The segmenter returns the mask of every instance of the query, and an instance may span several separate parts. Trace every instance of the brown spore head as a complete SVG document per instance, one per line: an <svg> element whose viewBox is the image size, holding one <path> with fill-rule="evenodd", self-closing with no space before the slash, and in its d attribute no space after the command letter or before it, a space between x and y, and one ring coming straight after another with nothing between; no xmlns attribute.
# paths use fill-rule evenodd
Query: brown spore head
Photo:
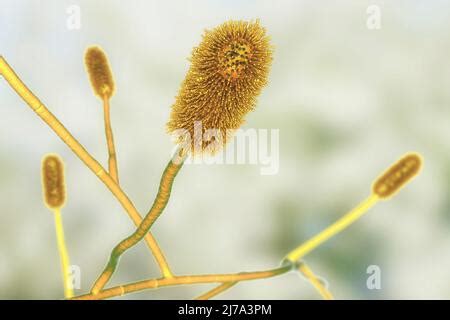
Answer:
<svg viewBox="0 0 450 320"><path fill-rule="evenodd" d="M92 46L87 49L85 55L85 61L86 69L88 73L92 87L95 93L99 98L104 99L105 97L109 99L114 93L115 87L113 77L109 63L106 55L100 47L96 46Z"/></svg>
<svg viewBox="0 0 450 320"><path fill-rule="evenodd" d="M42 180L44 197L44 201L48 207L53 209L60 208L64 205L66 197L65 191L64 170L64 166L63 162L59 156L53 155L47 155L42 162Z"/></svg>
<svg viewBox="0 0 450 320"><path fill-rule="evenodd" d="M244 118L256 105L256 100L262 89L267 83L273 50L265 30L258 21L253 22L241 21L228 21L210 31L206 31L201 42L198 47L194 48L190 59L191 64L174 103L167 127L170 134L182 131L188 134L193 148L198 145L197 152L215 154L229 139L231 134L243 124ZM200 123L199 134L194 135L194 127L196 123ZM207 133L211 130L215 130L215 134ZM215 136L209 140L206 136Z"/></svg>
<svg viewBox="0 0 450 320"><path fill-rule="evenodd" d="M419 154L415 153L408 153L400 159L394 164L374 182L372 189L373 193L382 199L386 199L392 196L396 193L407 183L418 174L421 168L423 163L422 158Z"/></svg>

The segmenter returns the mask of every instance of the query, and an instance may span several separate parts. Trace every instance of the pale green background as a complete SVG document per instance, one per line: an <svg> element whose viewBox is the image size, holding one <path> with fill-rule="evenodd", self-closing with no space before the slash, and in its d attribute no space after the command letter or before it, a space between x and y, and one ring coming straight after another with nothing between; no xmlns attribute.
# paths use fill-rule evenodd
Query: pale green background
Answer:
<svg viewBox="0 0 450 320"><path fill-rule="evenodd" d="M450 7L448 1L55 1L0 0L0 51L28 85L93 155L106 164L106 151L100 102L93 96L83 65L84 49L91 44L100 44L109 55L118 88L112 102L112 115L122 184L141 212L148 210L173 145L164 128L175 96L186 71L191 50L200 41L202 32L229 19L261 19L276 49L269 84L260 97L256 111L248 115L244 128L280 128L280 170L276 176L261 176L256 165L187 165L178 176L168 208L153 229L175 272L182 274L248 271L276 267L285 253L342 215L369 194L371 181L396 158L411 150L422 152L426 163L422 175L392 200L378 205L358 223L306 257L312 268L327 279L334 296L343 299L409 299L450 298L450 192L450 80L449 47ZM126 215L106 189L16 95L4 81L0 81L0 299L58 299L63 297L52 216L42 203L39 168L42 155L56 151L67 163L68 202L63 214L72 263L82 267L82 288L76 293L85 293L102 269L114 244L134 230ZM220 297L227 299L318 299L314 289L294 272L274 279L243 283ZM159 272L142 243L124 256L112 283L116 284L157 276ZM128 296L136 299L192 298L209 286L193 286L150 291ZM380 31L366 28L366 8L371 4L380 5L382 16ZM374 263L382 269L382 290L368 290L366 268ZM81 6L81 30L66 29L67 7L73 3Z"/></svg>

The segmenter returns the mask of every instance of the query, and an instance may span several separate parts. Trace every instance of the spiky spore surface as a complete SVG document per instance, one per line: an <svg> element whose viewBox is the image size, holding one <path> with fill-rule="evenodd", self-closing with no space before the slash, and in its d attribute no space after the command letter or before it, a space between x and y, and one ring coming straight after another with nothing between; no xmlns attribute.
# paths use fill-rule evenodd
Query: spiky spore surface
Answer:
<svg viewBox="0 0 450 320"><path fill-rule="evenodd" d="M201 145L200 152L205 152L211 141L207 141L199 135L194 136L194 126L195 122L201 122L202 133L209 129L216 129L221 135L214 135L215 147L209 149L209 153L215 153L225 144L229 137L229 133L241 126L246 115L255 108L256 100L262 89L267 84L273 49L265 30L258 21L253 22L239 21L228 21L210 31L206 31L199 46L193 49L190 67L180 89L172 108L170 118L167 127L170 133L182 130L189 132L192 144Z"/></svg>

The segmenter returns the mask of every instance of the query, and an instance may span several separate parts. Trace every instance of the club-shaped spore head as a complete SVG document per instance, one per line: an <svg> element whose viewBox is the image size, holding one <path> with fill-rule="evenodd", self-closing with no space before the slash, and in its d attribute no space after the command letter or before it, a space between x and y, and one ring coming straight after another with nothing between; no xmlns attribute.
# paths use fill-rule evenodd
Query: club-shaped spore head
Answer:
<svg viewBox="0 0 450 320"><path fill-rule="evenodd" d="M205 153L214 154L224 146L232 133L242 125L244 118L255 106L257 98L263 87L267 84L273 49L265 30L258 21L251 22L243 21L228 21L210 31L206 31L200 44L193 51L190 59L191 65L182 84L175 102L172 107L170 118L167 126L168 132L178 137L187 135L189 139L188 145L192 154Z"/></svg>
<svg viewBox="0 0 450 320"><path fill-rule="evenodd" d="M399 190L419 173L422 167L423 163L422 157L417 153L407 153L387 170L373 183L372 192L380 198L385 199L389 198L396 194Z"/></svg>
<svg viewBox="0 0 450 320"><path fill-rule="evenodd" d="M42 180L44 200L45 204L51 209L60 208L64 206L66 199L65 183L64 174L64 166L63 162L59 156L55 155L47 155L42 162Z"/></svg>
<svg viewBox="0 0 450 320"><path fill-rule="evenodd" d="M107 58L105 53L100 47L96 46L92 46L87 49L85 55L85 63L87 72L94 92L100 99L109 98L114 94L115 86L113 77L111 69Z"/></svg>

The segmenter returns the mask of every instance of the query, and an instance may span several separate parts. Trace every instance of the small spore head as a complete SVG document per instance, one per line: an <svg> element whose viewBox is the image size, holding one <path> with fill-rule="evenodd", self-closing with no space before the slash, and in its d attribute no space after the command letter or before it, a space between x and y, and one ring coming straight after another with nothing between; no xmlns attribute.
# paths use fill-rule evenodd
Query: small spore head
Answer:
<svg viewBox="0 0 450 320"><path fill-rule="evenodd" d="M373 193L382 199L386 199L392 196L396 193L407 183L418 174L422 166L423 161L420 155L416 153L408 153L400 159L394 164L374 182L372 189Z"/></svg>
<svg viewBox="0 0 450 320"><path fill-rule="evenodd" d="M47 206L52 209L60 208L64 205L66 197L65 191L64 170L64 166L63 162L59 156L53 155L48 155L43 159L42 166L42 181L43 187L44 201Z"/></svg>
<svg viewBox="0 0 450 320"><path fill-rule="evenodd" d="M114 82L110 66L107 58L105 53L99 46L93 46L88 48L85 54L85 63L86 67L94 93L101 99L107 98L111 98L114 92L115 88Z"/></svg>

